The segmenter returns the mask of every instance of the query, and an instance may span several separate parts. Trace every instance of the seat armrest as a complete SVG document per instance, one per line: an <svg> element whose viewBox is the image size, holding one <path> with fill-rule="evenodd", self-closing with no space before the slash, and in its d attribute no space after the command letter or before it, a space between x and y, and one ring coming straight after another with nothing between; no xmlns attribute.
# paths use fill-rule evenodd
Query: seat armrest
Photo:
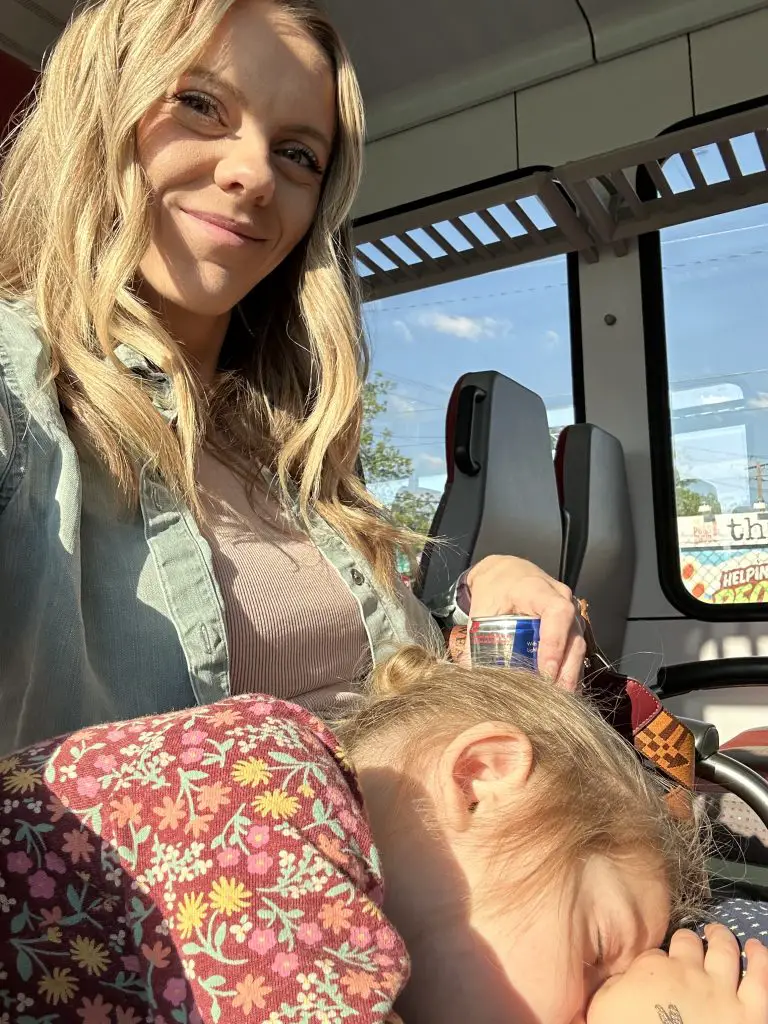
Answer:
<svg viewBox="0 0 768 1024"><path fill-rule="evenodd" d="M703 760L718 752L720 745L719 733L715 726L698 720L680 717L679 719L692 733L694 737L697 758Z"/></svg>

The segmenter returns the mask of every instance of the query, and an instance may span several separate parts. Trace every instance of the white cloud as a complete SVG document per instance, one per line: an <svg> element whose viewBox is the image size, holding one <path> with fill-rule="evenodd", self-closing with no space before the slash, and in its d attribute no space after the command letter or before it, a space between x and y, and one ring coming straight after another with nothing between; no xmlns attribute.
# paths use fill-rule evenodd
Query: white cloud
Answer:
<svg viewBox="0 0 768 1024"><path fill-rule="evenodd" d="M390 409L394 412L401 415L411 415L418 411L419 404L416 400L405 397L396 393L392 393L387 396L387 402Z"/></svg>
<svg viewBox="0 0 768 1024"><path fill-rule="evenodd" d="M402 320L393 320L393 326L403 337L407 343L412 343L414 340L414 335L407 323Z"/></svg>
<svg viewBox="0 0 768 1024"><path fill-rule="evenodd" d="M496 337L507 332L510 326L509 322L500 320L490 317L473 317L447 314L436 311L425 311L418 314L417 321L421 326L430 328L440 333L472 341L477 341L484 337Z"/></svg>
<svg viewBox="0 0 768 1024"><path fill-rule="evenodd" d="M446 466L444 458L424 452L418 454L414 460L416 469L419 474L431 474L445 472Z"/></svg>

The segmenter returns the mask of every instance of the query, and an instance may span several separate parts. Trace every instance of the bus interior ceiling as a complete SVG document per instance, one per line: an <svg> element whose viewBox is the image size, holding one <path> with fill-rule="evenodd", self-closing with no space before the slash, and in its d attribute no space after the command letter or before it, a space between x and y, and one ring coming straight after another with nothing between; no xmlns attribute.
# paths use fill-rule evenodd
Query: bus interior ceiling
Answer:
<svg viewBox="0 0 768 1024"><path fill-rule="evenodd" d="M373 487L404 521L423 528L445 483L444 414L451 387L465 371L498 369L544 397L553 434L576 417L595 423L620 439L626 458L637 552L634 588L624 649L624 669L653 683L660 666L746 656L768 667L768 634L762 609L768 596L768 530L763 489L768 487L768 105L768 0L476 0L471 6L454 0L327 0L326 5L349 45L363 84L368 119L366 172L355 212L360 274L367 289L366 323L373 350L369 433L389 458ZM72 0L4 0L0 9L0 122L7 120L73 9ZM675 710L717 723L724 739L754 724L766 690L735 685L676 698Z"/></svg>

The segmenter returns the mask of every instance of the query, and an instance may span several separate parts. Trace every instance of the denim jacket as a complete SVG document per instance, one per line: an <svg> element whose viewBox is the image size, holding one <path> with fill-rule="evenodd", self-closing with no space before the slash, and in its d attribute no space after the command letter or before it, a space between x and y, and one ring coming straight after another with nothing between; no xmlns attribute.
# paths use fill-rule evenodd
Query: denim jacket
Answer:
<svg viewBox="0 0 768 1024"><path fill-rule="evenodd" d="M0 302L0 753L60 733L101 722L163 712L220 699L230 694L228 649L221 593L214 575L210 550L189 510L173 500L162 483L145 472L140 477L140 508L130 513L121 507L112 481L100 461L73 444L60 410L54 383L49 380L50 358L31 309L22 302ZM318 516L311 522L310 537L343 578L359 605L374 663L405 640L434 644L440 636L431 614L404 586L393 596L378 585L366 560ZM119 357L133 372L156 373L135 351L123 347ZM453 592L432 611L450 624L456 608Z"/></svg>

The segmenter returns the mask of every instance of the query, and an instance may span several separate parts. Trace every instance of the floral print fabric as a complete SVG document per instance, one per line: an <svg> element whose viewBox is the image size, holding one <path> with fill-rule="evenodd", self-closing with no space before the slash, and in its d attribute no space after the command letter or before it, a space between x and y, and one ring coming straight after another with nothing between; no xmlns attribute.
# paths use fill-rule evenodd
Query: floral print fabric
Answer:
<svg viewBox="0 0 768 1024"><path fill-rule="evenodd" d="M331 731L302 709L267 697L249 696L137 722L91 728L0 760L0 1024L196 1024L247 1020L253 1024L364 1024L396 1021L391 1007L407 976L408 962L402 940L381 913L382 875L355 777Z"/></svg>

